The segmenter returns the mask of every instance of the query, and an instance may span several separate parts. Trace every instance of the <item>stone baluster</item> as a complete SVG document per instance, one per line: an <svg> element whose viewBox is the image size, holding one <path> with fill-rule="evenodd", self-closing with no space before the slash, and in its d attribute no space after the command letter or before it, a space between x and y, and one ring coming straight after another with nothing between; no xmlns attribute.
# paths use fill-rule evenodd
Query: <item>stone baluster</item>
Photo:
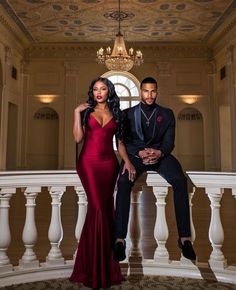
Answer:
<svg viewBox="0 0 236 290"><path fill-rule="evenodd" d="M61 214L60 210L61 204L61 198L66 189L65 187L59 187L53 186L48 188L52 199L52 204L51 202L52 207L51 220L48 233L48 237L50 241L51 245L51 248L46 259L46 263L50 265L53 265L64 264L64 259L61 252L60 248L60 244L63 237L63 230L61 222Z"/></svg>
<svg viewBox="0 0 236 290"><path fill-rule="evenodd" d="M19 262L19 267L22 268L32 268L39 267L39 261L38 261L34 251L33 252L33 248L37 240L37 230L35 222L35 205L36 207L35 201L37 196L40 191L41 193L41 187L27 187L24 192L24 194L26 198L26 215L24 227L22 237L25 247L25 251L20 261Z"/></svg>
<svg viewBox="0 0 236 290"><path fill-rule="evenodd" d="M13 267L7 255L7 250L10 244L11 240L11 236L9 224L9 209L10 207L9 202L12 196L12 195L16 193L16 188L3 188L1 189L0 190L0 273L11 272L13 269Z"/></svg>
<svg viewBox="0 0 236 290"><path fill-rule="evenodd" d="M193 244L196 238L196 234L194 225L193 221L192 208L193 204L192 203L192 199L194 195L196 189L194 186L193 189L192 187L190 191L189 189L189 202L190 218L190 222L191 236L191 240ZM182 253L181 254L181 260L180 258L181 264L188 264L192 265L192 261L189 260L184 257Z"/></svg>
<svg viewBox="0 0 236 290"><path fill-rule="evenodd" d="M236 199L236 188L232 188L232 194Z"/></svg>
<svg viewBox="0 0 236 290"><path fill-rule="evenodd" d="M191 237L192 243L194 242L196 238L196 234L194 225L193 220L192 207L193 209L192 199L194 195L196 189L195 186L189 194L189 198L190 214L190 223L191 233Z"/></svg>
<svg viewBox="0 0 236 290"><path fill-rule="evenodd" d="M206 192L208 195L209 200L210 198L211 208L211 218L209 230L209 239L211 243L212 248L213 248L212 252L210 256L209 263L212 269L215 268L219 268L223 269L227 266L227 262L225 258L221 249L224 241L224 234L223 227L221 222L220 213L220 203L224 190L221 188L206 188Z"/></svg>
<svg viewBox="0 0 236 290"><path fill-rule="evenodd" d="M83 227L85 221L87 210L87 197L85 193L84 188L81 186L76 186L75 189L76 192L78 197L78 203L77 201L78 207L78 213L76 226L75 231L75 236L77 240L78 244L80 239L80 238ZM75 254L74 252L73 258L75 258L77 250L76 248Z"/></svg>
<svg viewBox="0 0 236 290"><path fill-rule="evenodd" d="M78 207L78 214L76 226L75 232L75 236L79 244L79 242L80 238L84 223L86 217L87 209L87 197L84 190L82 186L77 186L76 185L75 190L78 196L78 203L77 201Z"/></svg>
<svg viewBox="0 0 236 290"><path fill-rule="evenodd" d="M154 230L154 236L156 240L158 246L157 247L154 254L154 261L157 263L169 263L169 254L167 250L165 245L169 235L167 223L166 219L165 208L166 204L165 200L168 193L168 186L163 186L159 187L157 186L153 186L153 192L156 198L156 218Z"/></svg>
<svg viewBox="0 0 236 290"><path fill-rule="evenodd" d="M131 195L131 215L130 220L129 233L131 241L131 247L129 256L130 274L131 275L141 275L143 274L142 261L142 253L140 245L141 228L140 221L140 214L139 210L140 204L140 197L142 193L142 191L138 190L133 190L132 194Z"/></svg>

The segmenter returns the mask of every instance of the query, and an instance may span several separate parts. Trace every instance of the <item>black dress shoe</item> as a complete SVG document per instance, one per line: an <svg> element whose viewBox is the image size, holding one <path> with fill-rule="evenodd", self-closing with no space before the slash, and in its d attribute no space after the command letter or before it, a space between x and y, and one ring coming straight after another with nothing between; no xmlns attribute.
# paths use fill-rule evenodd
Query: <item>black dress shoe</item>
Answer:
<svg viewBox="0 0 236 290"><path fill-rule="evenodd" d="M114 260L118 261L122 261L125 260L126 256L125 250L126 248L126 243L124 240L124 244L122 241L119 241L114 244Z"/></svg>
<svg viewBox="0 0 236 290"><path fill-rule="evenodd" d="M183 244L182 243L180 239L178 239L178 245L179 247L182 251L184 257L193 261L197 260L196 259L196 255L193 248L192 244L190 240L185 240Z"/></svg>

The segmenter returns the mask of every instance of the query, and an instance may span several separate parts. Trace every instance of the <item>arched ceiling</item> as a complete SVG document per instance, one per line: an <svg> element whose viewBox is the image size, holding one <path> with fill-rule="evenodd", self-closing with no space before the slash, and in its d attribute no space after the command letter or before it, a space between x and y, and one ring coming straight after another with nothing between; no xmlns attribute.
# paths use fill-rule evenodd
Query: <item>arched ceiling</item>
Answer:
<svg viewBox="0 0 236 290"><path fill-rule="evenodd" d="M104 42L114 40L114 37L118 31L118 23L117 19L118 7L118 0L114 1L102 0L2 0L2 4L5 9L31 40L37 43L54 43L77 42ZM136 42L156 41L167 42L201 42L207 39L224 20L231 11L236 9L236 0L127 0L129 1L121 0L121 31L127 41Z"/></svg>

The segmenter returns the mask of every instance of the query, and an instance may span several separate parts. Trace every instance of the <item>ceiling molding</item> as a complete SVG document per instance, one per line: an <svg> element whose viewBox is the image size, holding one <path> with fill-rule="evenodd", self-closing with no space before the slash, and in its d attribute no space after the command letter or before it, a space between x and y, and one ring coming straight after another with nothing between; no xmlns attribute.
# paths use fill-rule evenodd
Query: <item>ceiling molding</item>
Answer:
<svg viewBox="0 0 236 290"><path fill-rule="evenodd" d="M212 37L210 36L214 36L214 33L219 29L225 26L225 23L227 23L228 19L233 13L234 12L235 14L236 4L236 0L234 0L231 4L226 10L224 14L222 16L212 28L206 36L204 40L206 41Z"/></svg>
<svg viewBox="0 0 236 290"><path fill-rule="evenodd" d="M231 20L232 21L219 30L221 31L215 32L215 34L212 38L208 40L208 45L213 48L214 47L216 46L226 38L236 29L236 16Z"/></svg>
<svg viewBox="0 0 236 290"><path fill-rule="evenodd" d="M84 43L80 44L35 44L28 48L25 52L25 59L49 59L56 58L69 59L73 58L74 60L79 59L90 58L95 63L96 50L101 46L97 43ZM149 61L153 62L155 59L184 58L199 58L210 59L212 54L211 50L207 46L198 44L169 44L147 43L146 44L140 43L136 43L137 47L142 50L144 56L145 62Z"/></svg>
<svg viewBox="0 0 236 290"><path fill-rule="evenodd" d="M0 25L2 25L8 32L8 33L13 36L18 43L24 47L28 46L30 43L22 32L12 19L5 14L0 4ZM7 38L9 38L9 34L8 36Z"/></svg>

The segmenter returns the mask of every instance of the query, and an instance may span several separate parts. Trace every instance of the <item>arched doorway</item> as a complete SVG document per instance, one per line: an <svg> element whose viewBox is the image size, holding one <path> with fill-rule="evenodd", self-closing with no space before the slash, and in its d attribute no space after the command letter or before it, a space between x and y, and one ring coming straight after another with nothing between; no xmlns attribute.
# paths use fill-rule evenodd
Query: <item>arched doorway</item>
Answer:
<svg viewBox="0 0 236 290"><path fill-rule="evenodd" d="M30 126L29 130L30 134L29 138L28 155L28 163L29 169L36 170L53 170L58 169L58 151L59 129L59 118L57 112L51 108L47 107L43 107L34 113Z"/></svg>
<svg viewBox="0 0 236 290"><path fill-rule="evenodd" d="M202 114L197 109L193 108L184 108L179 114L177 118L176 135L176 145L175 154L178 159L185 170L205 170L204 159L204 127Z"/></svg>

